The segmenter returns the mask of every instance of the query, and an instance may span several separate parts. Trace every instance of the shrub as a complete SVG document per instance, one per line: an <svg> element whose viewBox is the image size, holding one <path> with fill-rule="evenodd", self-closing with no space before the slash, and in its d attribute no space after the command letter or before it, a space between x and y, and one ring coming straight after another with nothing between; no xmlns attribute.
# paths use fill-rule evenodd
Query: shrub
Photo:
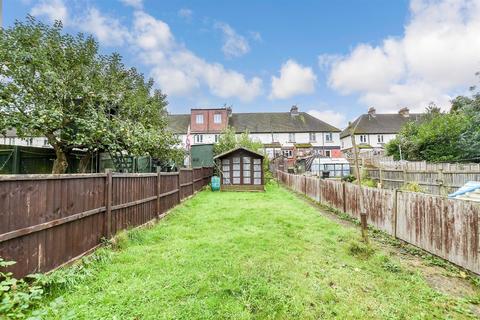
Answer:
<svg viewBox="0 0 480 320"><path fill-rule="evenodd" d="M367 259L371 257L374 253L374 250L372 246L363 242L357 241L353 241L349 244L348 248L349 254L353 256L357 257L361 259Z"/></svg>
<svg viewBox="0 0 480 320"><path fill-rule="evenodd" d="M402 186L401 190L405 191L416 192L424 193L425 192L424 190L418 183L414 182L408 182Z"/></svg>
<svg viewBox="0 0 480 320"><path fill-rule="evenodd" d="M356 179L354 175L350 174L351 175L344 176L340 179L345 182L350 182L350 183L355 181Z"/></svg>

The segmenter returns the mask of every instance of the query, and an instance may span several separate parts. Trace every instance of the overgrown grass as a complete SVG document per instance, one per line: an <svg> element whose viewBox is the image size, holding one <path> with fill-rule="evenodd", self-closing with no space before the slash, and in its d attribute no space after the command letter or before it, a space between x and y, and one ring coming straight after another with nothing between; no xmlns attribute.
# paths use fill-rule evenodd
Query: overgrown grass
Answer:
<svg viewBox="0 0 480 320"><path fill-rule="evenodd" d="M465 301L446 296L430 288L419 274L402 267L401 262L371 245L367 246L360 241L357 230L346 227L319 215L316 210L284 189L269 185L266 193L223 193L203 192L178 207L162 221L151 228L124 233L104 252L90 263L58 271L48 277L66 278L63 286L53 285L50 294L50 300L55 301L54 308L46 300L48 318L103 319L317 319L392 319L473 318Z"/></svg>

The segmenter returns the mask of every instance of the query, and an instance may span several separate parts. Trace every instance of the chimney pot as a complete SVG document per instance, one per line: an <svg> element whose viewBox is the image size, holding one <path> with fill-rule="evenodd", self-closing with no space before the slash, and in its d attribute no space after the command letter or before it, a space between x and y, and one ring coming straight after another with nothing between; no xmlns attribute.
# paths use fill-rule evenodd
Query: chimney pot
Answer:
<svg viewBox="0 0 480 320"><path fill-rule="evenodd" d="M299 108L295 105L293 105L290 110L290 114L293 116L295 116L299 114L298 109Z"/></svg>
<svg viewBox="0 0 480 320"><path fill-rule="evenodd" d="M368 114L374 116L375 116L376 112L376 109L374 107L370 107L368 110Z"/></svg>
<svg viewBox="0 0 480 320"><path fill-rule="evenodd" d="M405 108L402 108L397 112L404 117L409 117L409 108L407 107L403 107Z"/></svg>

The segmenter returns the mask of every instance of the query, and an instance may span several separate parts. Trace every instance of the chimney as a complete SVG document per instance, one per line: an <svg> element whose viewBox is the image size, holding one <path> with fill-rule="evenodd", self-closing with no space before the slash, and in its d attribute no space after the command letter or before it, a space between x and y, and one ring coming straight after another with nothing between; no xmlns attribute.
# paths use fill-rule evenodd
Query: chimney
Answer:
<svg viewBox="0 0 480 320"><path fill-rule="evenodd" d="M403 107L405 108L402 108L397 112L404 117L409 117L409 108L407 107Z"/></svg>
<svg viewBox="0 0 480 320"><path fill-rule="evenodd" d="M290 110L290 113L292 117L297 116L299 114L298 109L299 108L295 105L293 105Z"/></svg>
<svg viewBox="0 0 480 320"><path fill-rule="evenodd" d="M368 110L368 114L374 117L376 114L376 109L374 107L370 107Z"/></svg>
<svg viewBox="0 0 480 320"><path fill-rule="evenodd" d="M228 107L226 107L227 115L229 117L233 116L232 115L232 107L230 106Z"/></svg>

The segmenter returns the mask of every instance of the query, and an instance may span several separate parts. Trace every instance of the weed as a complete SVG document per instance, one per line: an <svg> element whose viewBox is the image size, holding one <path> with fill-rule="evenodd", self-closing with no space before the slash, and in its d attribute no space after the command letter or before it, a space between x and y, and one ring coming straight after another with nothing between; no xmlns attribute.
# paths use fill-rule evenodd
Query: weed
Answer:
<svg viewBox="0 0 480 320"><path fill-rule="evenodd" d="M370 245L363 242L357 241L351 241L349 244L348 248L349 254L350 254L361 259L367 259L371 257L374 253L375 252L374 248Z"/></svg>

